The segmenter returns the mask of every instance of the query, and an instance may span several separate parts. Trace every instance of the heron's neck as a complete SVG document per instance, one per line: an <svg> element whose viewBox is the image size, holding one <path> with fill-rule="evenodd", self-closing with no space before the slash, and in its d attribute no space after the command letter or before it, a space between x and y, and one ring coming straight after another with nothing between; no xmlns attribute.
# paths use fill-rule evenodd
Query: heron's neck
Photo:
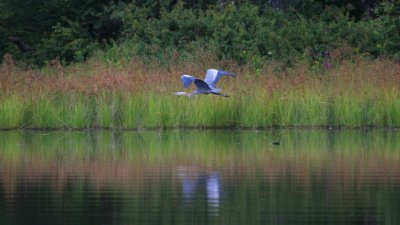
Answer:
<svg viewBox="0 0 400 225"><path fill-rule="evenodd" d="M175 95L188 96L190 97L190 93L184 92L176 92Z"/></svg>

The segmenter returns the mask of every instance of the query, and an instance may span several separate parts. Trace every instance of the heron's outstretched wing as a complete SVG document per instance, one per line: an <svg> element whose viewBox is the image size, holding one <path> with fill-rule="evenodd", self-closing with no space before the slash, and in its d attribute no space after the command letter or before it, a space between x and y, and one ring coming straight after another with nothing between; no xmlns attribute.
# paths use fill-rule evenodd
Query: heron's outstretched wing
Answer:
<svg viewBox="0 0 400 225"><path fill-rule="evenodd" d="M194 83L196 87L196 91L199 92L207 92L212 89L210 87L210 86L202 80L197 78L193 76L184 74L181 78L184 88L188 88L191 84L191 83L195 82Z"/></svg>
<svg viewBox="0 0 400 225"><path fill-rule="evenodd" d="M214 88L215 88L216 84L220 79L223 75L231 76L235 77L235 75L229 72L221 70L213 69L208 69L207 72L206 76L204 81L208 84Z"/></svg>
<svg viewBox="0 0 400 225"><path fill-rule="evenodd" d="M197 89L195 90L198 92L209 92L211 89L209 85L202 80L196 78L194 81L194 83Z"/></svg>
<svg viewBox="0 0 400 225"><path fill-rule="evenodd" d="M184 88L188 88L193 81L197 79L196 77L184 74L184 75L181 76L181 78Z"/></svg>

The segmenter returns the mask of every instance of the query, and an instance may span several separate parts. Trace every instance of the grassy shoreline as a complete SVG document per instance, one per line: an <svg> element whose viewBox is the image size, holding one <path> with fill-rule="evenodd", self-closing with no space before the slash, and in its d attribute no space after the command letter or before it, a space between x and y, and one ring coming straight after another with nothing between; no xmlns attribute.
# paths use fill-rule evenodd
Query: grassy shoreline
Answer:
<svg viewBox="0 0 400 225"><path fill-rule="evenodd" d="M269 67L259 70L225 63L227 69L239 75L236 79L225 78L219 83L222 89L231 98L221 98L217 96L198 96L191 98L171 95L176 91L182 90L180 75L184 73L193 74L202 78L206 67L214 67L212 63L176 65L168 69L147 66L138 62L134 62L121 66L108 66L95 62L67 67L55 65L41 71L22 71L11 63L4 63L0 69L1 92L0 97L0 129L6 130L19 129L131 129L176 128L235 128L306 127L364 128L371 127L400 128L400 64L387 60L362 61L344 62L330 70L316 71L301 65L280 71Z"/></svg>

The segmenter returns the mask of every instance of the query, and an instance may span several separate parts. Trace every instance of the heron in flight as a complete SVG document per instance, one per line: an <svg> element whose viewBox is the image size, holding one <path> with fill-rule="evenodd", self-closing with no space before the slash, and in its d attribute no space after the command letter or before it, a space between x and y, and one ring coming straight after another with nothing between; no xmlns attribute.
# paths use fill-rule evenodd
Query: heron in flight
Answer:
<svg viewBox="0 0 400 225"><path fill-rule="evenodd" d="M188 88L193 82L196 87L196 88L192 93L180 92L176 92L175 95L181 95L190 97L195 95L202 94L212 94L221 96L226 97L230 97L227 95L225 95L221 93L221 89L217 88L216 86L217 82L221 79L221 77L226 75L235 77L235 75L229 72L224 71L222 70L212 69L208 69L204 81L200 79L190 75L185 75L187 74L182 75L181 78L184 88Z"/></svg>

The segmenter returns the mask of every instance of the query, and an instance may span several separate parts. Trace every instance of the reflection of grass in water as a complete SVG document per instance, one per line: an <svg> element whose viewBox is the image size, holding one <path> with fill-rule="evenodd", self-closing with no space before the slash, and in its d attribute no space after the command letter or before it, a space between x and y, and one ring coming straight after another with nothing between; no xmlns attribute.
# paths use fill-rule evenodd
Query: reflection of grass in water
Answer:
<svg viewBox="0 0 400 225"><path fill-rule="evenodd" d="M334 156L342 154L348 159L357 157L361 155L379 155L390 160L400 160L400 140L399 133L378 130L360 131L306 130L278 130L267 131L240 131L215 130L157 131L135 132L128 131L122 132L31 132L17 133L11 132L1 133L0 138L2 149L1 153L1 160L16 160L15 155L22 160L26 155L27 150L32 153L28 155L39 160L50 161L61 155L66 160L86 160L93 159L107 162L109 159L127 161L147 160L149 163L162 161L174 163L175 159L188 160L196 159L206 163L208 161L227 162L245 157L262 161L267 158L294 159L299 155L306 158L320 160L330 154ZM276 147L270 143L278 139L282 144ZM12 157L7 156L11 153Z"/></svg>

